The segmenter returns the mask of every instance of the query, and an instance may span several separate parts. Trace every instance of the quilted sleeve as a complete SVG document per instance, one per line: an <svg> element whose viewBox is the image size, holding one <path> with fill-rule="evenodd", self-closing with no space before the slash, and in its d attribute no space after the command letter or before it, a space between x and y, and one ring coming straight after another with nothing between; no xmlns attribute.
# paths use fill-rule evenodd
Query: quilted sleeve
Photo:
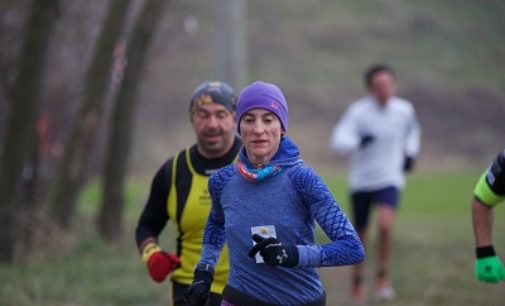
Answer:
<svg viewBox="0 0 505 306"><path fill-rule="evenodd" d="M322 179L309 167L304 166L294 169L290 175L295 188L305 205L326 234L332 242L324 245L298 246L300 258L299 262L299 266L315 267L348 265L363 262L365 254L363 246L355 230L350 221L345 214L340 208L329 189Z"/></svg>

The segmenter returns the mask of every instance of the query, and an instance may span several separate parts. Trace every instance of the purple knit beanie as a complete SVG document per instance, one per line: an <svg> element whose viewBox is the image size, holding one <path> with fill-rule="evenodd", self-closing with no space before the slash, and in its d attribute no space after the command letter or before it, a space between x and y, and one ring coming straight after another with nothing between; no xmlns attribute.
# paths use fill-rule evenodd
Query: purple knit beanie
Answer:
<svg viewBox="0 0 505 306"><path fill-rule="evenodd" d="M288 131L288 108L287 103L281 90L276 85L260 81L256 81L243 89L240 93L236 107L236 111L239 134L240 132L240 120L244 114L252 109L259 108L268 110L274 113L279 119L284 131Z"/></svg>

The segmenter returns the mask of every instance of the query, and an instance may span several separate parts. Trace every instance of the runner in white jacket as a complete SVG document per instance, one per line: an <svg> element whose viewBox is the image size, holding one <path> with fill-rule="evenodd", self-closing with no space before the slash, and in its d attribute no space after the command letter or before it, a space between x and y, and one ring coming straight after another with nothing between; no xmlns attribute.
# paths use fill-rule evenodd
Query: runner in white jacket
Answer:
<svg viewBox="0 0 505 306"><path fill-rule="evenodd" d="M392 236L392 228L401 190L405 183L405 172L412 170L420 145L420 128L416 117L414 108L410 102L394 95L396 91L396 81L394 72L390 67L383 65L377 65L370 68L365 75L365 82L369 95L354 102L344 114L334 129L331 137L330 144L333 150L341 154L351 154L351 160L349 180L353 210L354 224L365 245L369 212L372 205L378 205L378 220L379 232L376 292L377 297L383 299L392 299L395 295L388 278L387 272ZM363 280L363 265L355 265L353 272L353 284L352 295L354 300L363 300L365 296Z"/></svg>

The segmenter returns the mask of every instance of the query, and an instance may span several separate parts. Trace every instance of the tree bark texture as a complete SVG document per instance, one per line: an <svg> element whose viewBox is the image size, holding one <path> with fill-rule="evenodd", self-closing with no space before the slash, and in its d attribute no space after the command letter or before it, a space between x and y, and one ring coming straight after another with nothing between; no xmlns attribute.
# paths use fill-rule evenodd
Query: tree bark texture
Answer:
<svg viewBox="0 0 505 306"><path fill-rule="evenodd" d="M121 236L123 209L124 205L123 188L132 138L137 89L141 78L143 68L150 42L163 11L166 0L147 0L144 7L135 24L127 53L128 62L121 87L114 103L109 137L104 169L104 184L101 207L97 220L99 232L103 238L109 241L118 241Z"/></svg>
<svg viewBox="0 0 505 306"><path fill-rule="evenodd" d="M110 77L110 71L112 63L112 56L115 45L122 31L130 0L111 0L102 28L101 33L97 41L91 63L86 73L80 108L73 122L65 147L65 151L57 171L56 177L51 188L49 199L50 215L61 228L69 228L73 220L78 195L86 176L86 168L89 154L94 143L98 127L102 116L105 97Z"/></svg>
<svg viewBox="0 0 505 306"><path fill-rule="evenodd" d="M52 33L57 15L58 0L34 0L31 5L19 63L19 69L14 83L11 110L7 124L0 163L0 223L2 227L0 234L0 262L13 262L16 249L17 236L20 231L20 220L26 212L14 205L16 194L20 185L24 163L30 153L36 118L38 111L40 88L49 40Z"/></svg>

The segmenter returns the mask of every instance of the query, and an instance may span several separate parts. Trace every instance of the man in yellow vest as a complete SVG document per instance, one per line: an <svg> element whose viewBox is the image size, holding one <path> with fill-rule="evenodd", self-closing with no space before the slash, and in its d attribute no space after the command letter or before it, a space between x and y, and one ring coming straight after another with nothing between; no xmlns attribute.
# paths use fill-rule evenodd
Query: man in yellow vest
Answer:
<svg viewBox="0 0 505 306"><path fill-rule="evenodd" d="M211 206L211 199L207 189L208 178L213 172L235 160L241 145L240 139L236 135L235 107L236 101L236 93L227 83L216 81L209 81L201 84L193 92L190 104L190 120L197 139L196 143L190 147L177 153L163 164L154 177L149 197L139 220L136 230L136 241L151 278L158 283L163 282L171 272L173 306L184 305L183 293L193 280L193 271L200 258L203 232ZM220 305L222 291L227 280L229 267L227 252L223 252L215 269L214 278L207 306ZM177 227L177 254L164 252L158 245L158 238L169 219Z"/></svg>

